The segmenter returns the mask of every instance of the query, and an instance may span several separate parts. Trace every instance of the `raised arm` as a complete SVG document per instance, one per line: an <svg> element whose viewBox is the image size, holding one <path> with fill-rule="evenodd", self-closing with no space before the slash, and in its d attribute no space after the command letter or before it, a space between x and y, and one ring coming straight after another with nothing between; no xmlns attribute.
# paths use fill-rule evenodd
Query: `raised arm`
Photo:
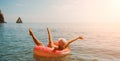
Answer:
<svg viewBox="0 0 120 61"><path fill-rule="evenodd" d="M39 46L44 46L42 42L41 42L35 37L34 33L33 33L31 28L29 28L29 33L32 37L35 44Z"/></svg>
<svg viewBox="0 0 120 61"><path fill-rule="evenodd" d="M49 42L48 46L52 48L53 46L54 48L54 44L51 32L49 28L47 28L48 34L48 38Z"/></svg>
<svg viewBox="0 0 120 61"><path fill-rule="evenodd" d="M64 48L68 47L71 43L79 39L83 39L84 38L80 36L78 37L73 39L69 41L68 41L66 45L64 45Z"/></svg>

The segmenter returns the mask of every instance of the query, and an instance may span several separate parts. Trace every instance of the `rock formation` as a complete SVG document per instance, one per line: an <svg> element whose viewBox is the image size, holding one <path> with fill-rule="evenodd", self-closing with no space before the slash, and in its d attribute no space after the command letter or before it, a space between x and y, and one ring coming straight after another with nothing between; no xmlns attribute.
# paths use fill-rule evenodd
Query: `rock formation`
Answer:
<svg viewBox="0 0 120 61"><path fill-rule="evenodd" d="M7 23L4 21L4 17L0 9L0 23Z"/></svg>
<svg viewBox="0 0 120 61"><path fill-rule="evenodd" d="M22 23L22 21L20 17L19 17L16 22L17 23Z"/></svg>

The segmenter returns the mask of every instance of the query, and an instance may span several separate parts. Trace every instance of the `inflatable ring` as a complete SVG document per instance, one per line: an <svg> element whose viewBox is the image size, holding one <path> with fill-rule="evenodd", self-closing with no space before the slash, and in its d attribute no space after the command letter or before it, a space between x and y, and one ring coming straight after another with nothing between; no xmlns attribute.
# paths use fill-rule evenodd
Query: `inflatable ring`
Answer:
<svg viewBox="0 0 120 61"><path fill-rule="evenodd" d="M34 49L34 54L39 56L46 57L60 57L68 55L70 52L70 48L67 48L63 50L53 50L52 48L44 46L35 46Z"/></svg>

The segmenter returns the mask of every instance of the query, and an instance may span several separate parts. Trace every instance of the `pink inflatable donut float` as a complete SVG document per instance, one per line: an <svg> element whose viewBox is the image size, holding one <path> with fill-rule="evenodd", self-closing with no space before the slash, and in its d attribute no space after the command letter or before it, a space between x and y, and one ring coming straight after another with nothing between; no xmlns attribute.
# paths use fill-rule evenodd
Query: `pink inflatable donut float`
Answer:
<svg viewBox="0 0 120 61"><path fill-rule="evenodd" d="M34 54L39 56L46 57L61 57L69 54L70 52L70 48L67 48L63 50L53 50L52 48L44 46L35 46L34 49ZM54 44L59 45L57 43Z"/></svg>

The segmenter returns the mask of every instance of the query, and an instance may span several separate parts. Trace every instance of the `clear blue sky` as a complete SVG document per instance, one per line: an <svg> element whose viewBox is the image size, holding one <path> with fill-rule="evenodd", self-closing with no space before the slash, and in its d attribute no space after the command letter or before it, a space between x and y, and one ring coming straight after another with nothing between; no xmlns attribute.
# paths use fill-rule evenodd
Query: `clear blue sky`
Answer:
<svg viewBox="0 0 120 61"><path fill-rule="evenodd" d="M5 20L8 22L14 22L16 21L18 17L22 17L20 18L25 22L59 22L57 23L62 22L74 22L87 24L92 23L92 24L97 23L95 24L100 23L104 23L104 24L108 23L112 23L117 24L115 23L120 23L120 0L1 0L0 3L0 8L2 11L5 17Z"/></svg>

